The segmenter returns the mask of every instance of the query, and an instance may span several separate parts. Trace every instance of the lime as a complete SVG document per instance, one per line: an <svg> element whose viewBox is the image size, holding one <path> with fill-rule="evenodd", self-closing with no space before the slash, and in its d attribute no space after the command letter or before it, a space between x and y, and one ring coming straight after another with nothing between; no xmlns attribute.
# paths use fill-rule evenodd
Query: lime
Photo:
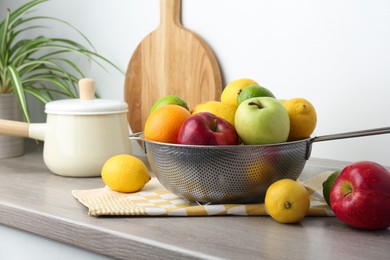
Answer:
<svg viewBox="0 0 390 260"><path fill-rule="evenodd" d="M177 105L181 106L188 110L189 110L187 103L181 98L179 96L173 95L169 95L162 97L155 102L150 111L150 113L151 113L159 107L170 104Z"/></svg>
<svg viewBox="0 0 390 260"><path fill-rule="evenodd" d="M241 104L244 100L251 98L258 97L270 97L275 98L275 97L271 91L266 88L256 84L254 84L245 87L239 91L237 98L237 106Z"/></svg>
<svg viewBox="0 0 390 260"><path fill-rule="evenodd" d="M340 171L334 171L334 172L330 174L328 178L324 181L322 185L323 187L323 196L326 202L330 207L330 191L332 187L334 182L340 173Z"/></svg>
<svg viewBox="0 0 390 260"><path fill-rule="evenodd" d="M145 164L138 158L134 156L127 154L121 154L112 157L107 160L103 166L101 173L102 178L104 183L112 190L120 192L135 192L141 190L145 185L151 178L148 170Z"/></svg>

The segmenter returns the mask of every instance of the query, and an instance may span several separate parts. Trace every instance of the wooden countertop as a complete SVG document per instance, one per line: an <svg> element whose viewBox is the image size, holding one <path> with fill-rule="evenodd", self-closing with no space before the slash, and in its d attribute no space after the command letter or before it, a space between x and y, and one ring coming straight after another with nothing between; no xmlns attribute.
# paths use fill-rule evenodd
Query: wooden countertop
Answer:
<svg viewBox="0 0 390 260"><path fill-rule="evenodd" d="M375 232L356 230L348 227L334 217L307 217L301 223L293 225L280 224L267 217L222 216L202 217L92 217L87 214L87 209L71 196L71 190L98 188L104 186L100 178L73 178L57 176L49 172L43 163L42 154L42 146L29 145L24 156L0 160L0 224L26 231L105 255L120 259L139 258L144 259L165 258L174 259L191 258L214 259L220 258L238 259L388 259L390 252L390 229ZM326 170L340 168L347 163L316 159L309 159L302 176L306 176Z"/></svg>

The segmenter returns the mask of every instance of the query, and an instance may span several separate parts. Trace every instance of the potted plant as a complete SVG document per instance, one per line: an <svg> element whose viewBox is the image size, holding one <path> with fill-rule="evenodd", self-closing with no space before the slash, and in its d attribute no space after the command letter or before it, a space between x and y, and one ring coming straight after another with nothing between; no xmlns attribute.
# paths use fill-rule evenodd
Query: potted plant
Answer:
<svg viewBox="0 0 390 260"><path fill-rule="evenodd" d="M26 122L30 122L31 118L26 96L30 96L45 104L57 98L78 98L77 84L79 79L85 77L81 69L72 59L76 56L96 63L101 67L103 62L120 69L111 62L96 52L88 39L74 27L65 21L49 16L32 16L28 14L32 9L49 0L31 0L13 11L7 10L5 17L0 24L0 118L16 120L10 116L15 115L15 107L19 108ZM48 37L40 34L48 26L43 26L43 22L57 22L75 30L88 47L73 40L61 38ZM0 145L7 149L12 150L7 145L11 141L7 140L1 144L1 138ZM41 35L33 37L27 37L28 33L35 34ZM7 103L11 104L11 108L4 107ZM2 138L19 139L17 138L0 136ZM6 115L8 111L13 115ZM0 151L0 157L4 157ZM17 143L22 142L18 139Z"/></svg>

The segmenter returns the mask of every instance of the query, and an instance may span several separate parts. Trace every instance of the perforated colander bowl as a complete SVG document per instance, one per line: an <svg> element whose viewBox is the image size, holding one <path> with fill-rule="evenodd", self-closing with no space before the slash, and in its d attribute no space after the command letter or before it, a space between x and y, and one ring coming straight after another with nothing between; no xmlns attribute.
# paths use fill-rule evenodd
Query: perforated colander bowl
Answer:
<svg viewBox="0 0 390 260"><path fill-rule="evenodd" d="M267 187L277 180L284 178L297 179L302 171L305 164L306 145L304 142L290 143L287 150L278 145L263 146L193 146L168 144L146 141L145 146L148 160L154 173L163 186L175 194L190 201L195 201L203 203L243 203L263 201Z"/></svg>
<svg viewBox="0 0 390 260"><path fill-rule="evenodd" d="M311 152L311 147L313 142L390 133L390 127L373 129L322 136L293 142L289 142L267 145L243 145L221 146L194 146L162 143L144 140L142 133L134 134L132 139L143 140L145 151L153 172L163 186L175 194L192 202L207 203L242 203L263 202L267 188L274 182L284 178L297 179L300 175Z"/></svg>

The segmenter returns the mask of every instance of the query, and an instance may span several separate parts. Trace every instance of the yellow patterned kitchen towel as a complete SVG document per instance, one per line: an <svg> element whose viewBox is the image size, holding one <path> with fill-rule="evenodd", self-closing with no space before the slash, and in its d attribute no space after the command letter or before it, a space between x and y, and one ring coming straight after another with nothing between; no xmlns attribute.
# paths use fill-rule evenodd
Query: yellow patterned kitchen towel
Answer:
<svg viewBox="0 0 390 260"><path fill-rule="evenodd" d="M123 193L112 191L108 187L86 190L73 190L72 193L75 198L89 209L88 214L92 216L106 216L110 215L123 216L202 216L225 215L242 215L246 216L255 215L268 215L264 204L220 204L200 205L196 203L191 203L173 194L167 190L160 184L156 178L153 178L141 191L133 193ZM308 216L334 216L333 212L327 205L322 195L322 183L329 175L331 171L320 174L312 178L302 181L309 193L311 202Z"/></svg>

